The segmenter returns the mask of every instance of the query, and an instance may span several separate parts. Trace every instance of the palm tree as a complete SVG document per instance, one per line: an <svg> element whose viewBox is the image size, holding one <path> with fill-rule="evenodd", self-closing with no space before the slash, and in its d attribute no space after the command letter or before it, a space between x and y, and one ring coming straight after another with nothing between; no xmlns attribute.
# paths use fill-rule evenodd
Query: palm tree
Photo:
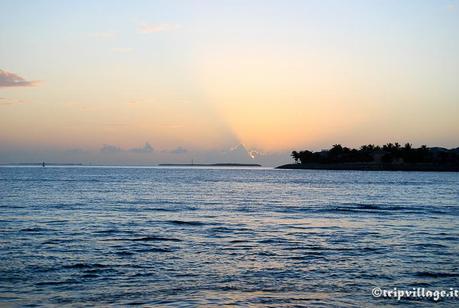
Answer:
<svg viewBox="0 0 459 308"><path fill-rule="evenodd" d="M296 151L292 151L291 155L295 162L296 163L298 163L299 157L299 153Z"/></svg>

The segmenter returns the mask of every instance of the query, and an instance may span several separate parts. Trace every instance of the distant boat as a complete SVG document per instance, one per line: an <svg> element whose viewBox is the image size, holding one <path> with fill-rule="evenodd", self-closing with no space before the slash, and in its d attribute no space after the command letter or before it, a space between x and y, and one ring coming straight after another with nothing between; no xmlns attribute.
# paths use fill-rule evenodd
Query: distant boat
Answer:
<svg viewBox="0 0 459 308"><path fill-rule="evenodd" d="M45 162L42 162L42 167L45 167Z"/></svg>

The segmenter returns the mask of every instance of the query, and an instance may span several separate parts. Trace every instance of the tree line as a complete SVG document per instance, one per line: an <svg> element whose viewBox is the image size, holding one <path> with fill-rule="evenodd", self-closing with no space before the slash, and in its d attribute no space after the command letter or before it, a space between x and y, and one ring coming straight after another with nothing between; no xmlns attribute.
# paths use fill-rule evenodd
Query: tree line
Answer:
<svg viewBox="0 0 459 308"><path fill-rule="evenodd" d="M428 148L425 144L418 148L413 147L409 142L402 146L398 143L388 143L382 146L370 144L366 145L362 145L359 149L344 147L339 144L333 145L331 149L318 152L313 152L308 150L298 151L292 151L291 155L295 162L303 164L312 163L379 163L441 163L459 163L459 148L449 150L442 148Z"/></svg>

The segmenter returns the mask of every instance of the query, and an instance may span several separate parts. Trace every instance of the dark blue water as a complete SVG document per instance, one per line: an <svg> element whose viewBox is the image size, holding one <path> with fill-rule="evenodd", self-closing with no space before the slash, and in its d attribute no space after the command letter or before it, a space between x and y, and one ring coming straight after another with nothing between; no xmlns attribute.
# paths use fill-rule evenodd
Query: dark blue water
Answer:
<svg viewBox="0 0 459 308"><path fill-rule="evenodd" d="M459 173L327 171L253 169L167 168L1 167L0 175L0 305L117 305L134 304L176 306L220 305L225 304L248 306L342 306L405 305L430 307L434 302L427 300L374 299L371 294L371 288L415 287L438 288L459 287ZM440 305L451 306L459 304L459 299L440 300Z"/></svg>

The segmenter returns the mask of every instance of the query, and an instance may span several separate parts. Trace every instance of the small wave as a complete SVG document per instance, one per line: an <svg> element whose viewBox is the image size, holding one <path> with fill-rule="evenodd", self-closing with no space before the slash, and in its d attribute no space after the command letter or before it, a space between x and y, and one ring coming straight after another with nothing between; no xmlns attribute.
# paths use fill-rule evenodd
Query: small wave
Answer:
<svg viewBox="0 0 459 308"><path fill-rule="evenodd" d="M179 242L183 241L181 239L164 237L156 236L144 236L146 237L130 238L113 238L103 240L105 241L128 241L139 242L158 241L166 241L175 242Z"/></svg>
<svg viewBox="0 0 459 308"><path fill-rule="evenodd" d="M322 254L309 254L309 253L307 254L298 256L296 255L292 256L288 256L287 259L297 261L306 261L308 262L312 260L322 259L326 259L326 257L322 256L320 255Z"/></svg>
<svg viewBox="0 0 459 308"><path fill-rule="evenodd" d="M37 227L33 227L29 228L25 228L20 230L20 232L42 232L51 231L55 231L55 230L43 228Z"/></svg>
<svg viewBox="0 0 459 308"><path fill-rule="evenodd" d="M58 281L45 281L37 282L36 285L39 286L57 285L70 284L75 284L79 283L79 281L72 279L68 279L70 280Z"/></svg>
<svg viewBox="0 0 459 308"><path fill-rule="evenodd" d="M235 229L227 227L212 227L214 228L209 228L208 231L216 233L221 233L219 232L226 233L231 233L235 231ZM240 230L239 228L238 232Z"/></svg>
<svg viewBox="0 0 459 308"><path fill-rule="evenodd" d="M63 224L67 222L67 220L47 220L45 221L44 222L44 223L49 224L54 224L59 225Z"/></svg>
<svg viewBox="0 0 459 308"><path fill-rule="evenodd" d="M255 254L258 256L266 256L270 257L277 256L277 254L271 251L261 251Z"/></svg>
<svg viewBox="0 0 459 308"><path fill-rule="evenodd" d="M259 243L266 244L273 244L288 243L288 241L284 239L278 238L271 238L267 239L263 239L258 241Z"/></svg>
<svg viewBox="0 0 459 308"><path fill-rule="evenodd" d="M439 272L421 271L423 272L419 272L415 273L415 276L420 277L441 278L444 277L459 277L459 273L449 272Z"/></svg>
<svg viewBox="0 0 459 308"><path fill-rule="evenodd" d="M445 245L433 243L419 243L421 244L416 244L413 246L418 247L423 249L426 248L449 248Z"/></svg>
<svg viewBox="0 0 459 308"><path fill-rule="evenodd" d="M315 212L324 213L367 213L390 214L396 214L400 213L409 214L417 214L426 211L422 208L416 208L404 206L396 205L372 204L350 203L352 204L347 204L331 205L331 206L315 210Z"/></svg>
<svg viewBox="0 0 459 308"><path fill-rule="evenodd" d="M409 207L398 205L378 204L357 203L356 203L344 203L343 206L348 206L353 207L357 209L361 209L378 210L399 210L410 209Z"/></svg>
<svg viewBox="0 0 459 308"><path fill-rule="evenodd" d="M59 245L63 243L70 242L74 241L71 239L49 239L51 240L47 240L41 243L44 245Z"/></svg>
<svg viewBox="0 0 459 308"><path fill-rule="evenodd" d="M229 243L250 243L250 241L246 240L233 240L229 241Z"/></svg>
<svg viewBox="0 0 459 308"><path fill-rule="evenodd" d="M150 211L167 212L177 212L182 211L182 209L170 208L147 208L149 209L144 209Z"/></svg>
<svg viewBox="0 0 459 308"><path fill-rule="evenodd" d="M82 178L74 179L59 179L39 178L34 179L30 178L20 178L16 179L0 179L0 181L13 182L63 182L88 182L92 183L97 182L108 182L107 178L103 180L93 179L80 179Z"/></svg>
<svg viewBox="0 0 459 308"><path fill-rule="evenodd" d="M445 236L440 238L442 239L440 240L449 241L453 241L457 242L458 240L458 238L454 236Z"/></svg>
<svg viewBox="0 0 459 308"><path fill-rule="evenodd" d="M326 206L290 206L276 209L275 212L288 213L311 213L309 212L318 213L338 213L347 212L374 213L378 212L381 213L385 213L398 212L403 211L404 213L408 213L408 211L413 211L413 213L418 213L423 210L404 206L392 205L377 204L345 203L343 204L332 205Z"/></svg>
<svg viewBox="0 0 459 308"><path fill-rule="evenodd" d="M95 273L87 273L83 275L82 274L81 278L95 278L100 277L100 275Z"/></svg>
<svg viewBox="0 0 459 308"><path fill-rule="evenodd" d="M171 248L151 247L153 248L144 249L136 250L135 251L135 252L140 253L160 253L173 252L176 250L172 248Z"/></svg>
<svg viewBox="0 0 459 308"><path fill-rule="evenodd" d="M182 240L175 238L160 237L154 236L148 236L144 237L131 239L131 241L168 241L177 242L181 242Z"/></svg>
<svg viewBox="0 0 459 308"><path fill-rule="evenodd" d="M386 249L379 247L364 247L360 249L364 250L362 251L375 252L381 252Z"/></svg>
<svg viewBox="0 0 459 308"><path fill-rule="evenodd" d="M95 263L78 263L74 264L64 265L63 268L68 269L98 269L110 267L108 266L103 264Z"/></svg>
<svg viewBox="0 0 459 308"><path fill-rule="evenodd" d="M303 251L309 254L321 254L325 252L342 251L351 251L358 250L358 248L338 247L333 247L313 246L291 246L293 247L288 247L282 248L283 250L292 251ZM366 248L362 249L366 251Z"/></svg>
<svg viewBox="0 0 459 308"><path fill-rule="evenodd" d="M94 231L94 233L99 234L110 234L117 233L120 231L116 229L108 229L104 230Z"/></svg>
<svg viewBox="0 0 459 308"><path fill-rule="evenodd" d="M174 220L166 221L166 223L172 224L175 225L194 226L200 226L205 225L205 223L197 221L188 221Z"/></svg>
<svg viewBox="0 0 459 308"><path fill-rule="evenodd" d="M387 207L388 206L372 204L358 203L354 203L356 204L350 204L351 206L355 206L356 208L363 209L386 209ZM344 205L346 205L345 203Z"/></svg>
<svg viewBox="0 0 459 308"><path fill-rule="evenodd" d="M153 207L147 210L168 211L176 211L177 208L191 210L195 209L197 208L188 206L181 201L171 200L159 199L136 199L132 200L120 200L114 201L115 204L122 205L127 205L150 206L160 206L162 207L157 208ZM167 208L161 206L171 206L172 207Z"/></svg>
<svg viewBox="0 0 459 308"><path fill-rule="evenodd" d="M129 251L119 251L115 253L116 255L123 256L129 256L134 254L133 252Z"/></svg>
<svg viewBox="0 0 459 308"><path fill-rule="evenodd" d="M147 302L137 301L133 301L131 302L127 302L126 305L131 306L139 306L146 305Z"/></svg>

